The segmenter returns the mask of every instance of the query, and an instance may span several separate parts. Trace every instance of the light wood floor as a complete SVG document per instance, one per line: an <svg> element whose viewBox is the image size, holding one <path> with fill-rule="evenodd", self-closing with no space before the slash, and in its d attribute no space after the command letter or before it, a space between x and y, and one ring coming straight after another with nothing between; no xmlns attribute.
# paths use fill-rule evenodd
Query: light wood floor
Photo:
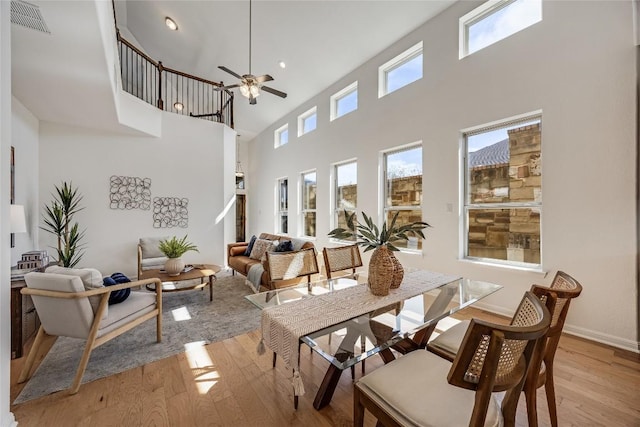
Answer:
<svg viewBox="0 0 640 427"><path fill-rule="evenodd" d="M293 411L291 373L279 362L275 370L271 368L271 353L257 356L258 332L251 333L208 345L200 350L181 354L83 385L77 395L70 396L62 392L10 407L20 426L231 426L352 426L352 382L348 372L343 374L331 404L318 412L312 406L313 399L328 365L326 361L316 354L311 355L306 346L302 348L301 367L307 393L301 397L298 411ZM563 336L555 359L559 426L640 426L640 356L569 336ZM22 387L16 381L25 357L11 362L11 400L17 396ZM541 388L538 393L540 426L550 425L544 392ZM459 317L480 317L495 321L503 321L499 317L473 309L467 309ZM527 426L524 398L521 398L517 418L517 426ZM375 356L367 359L366 367L368 372L382 365L380 358ZM375 426L375 420L367 412L365 426Z"/></svg>

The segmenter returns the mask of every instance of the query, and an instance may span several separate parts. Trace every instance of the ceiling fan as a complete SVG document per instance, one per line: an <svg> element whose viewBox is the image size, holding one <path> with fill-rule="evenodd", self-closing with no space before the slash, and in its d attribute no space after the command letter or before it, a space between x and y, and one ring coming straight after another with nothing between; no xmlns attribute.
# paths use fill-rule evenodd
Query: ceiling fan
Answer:
<svg viewBox="0 0 640 427"><path fill-rule="evenodd" d="M232 75L240 80L240 82L236 84L225 86L219 89L229 89L239 87L241 94L249 99L249 103L254 106L257 102L256 99L260 94L261 90L283 98L287 98L287 94L278 90L263 85L263 83L274 80L271 76L267 74L260 76L253 75L251 71L251 58L252 36L251 30L252 16L252 1L249 0L249 70L248 74L240 75L237 73L224 66L219 66L218 68Z"/></svg>

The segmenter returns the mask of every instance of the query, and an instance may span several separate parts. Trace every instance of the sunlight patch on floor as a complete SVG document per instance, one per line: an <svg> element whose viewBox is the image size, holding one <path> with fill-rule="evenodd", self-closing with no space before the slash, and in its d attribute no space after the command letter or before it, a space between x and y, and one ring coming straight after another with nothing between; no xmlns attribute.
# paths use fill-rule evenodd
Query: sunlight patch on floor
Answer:
<svg viewBox="0 0 640 427"><path fill-rule="evenodd" d="M218 371L214 369L214 365L205 346L205 341L198 341L185 344L186 356L188 362L191 369L194 373L194 380L199 393L202 395L207 394L220 378Z"/></svg>
<svg viewBox="0 0 640 427"><path fill-rule="evenodd" d="M171 311L173 317L176 322L187 320L191 320L191 316L186 306L182 306Z"/></svg>

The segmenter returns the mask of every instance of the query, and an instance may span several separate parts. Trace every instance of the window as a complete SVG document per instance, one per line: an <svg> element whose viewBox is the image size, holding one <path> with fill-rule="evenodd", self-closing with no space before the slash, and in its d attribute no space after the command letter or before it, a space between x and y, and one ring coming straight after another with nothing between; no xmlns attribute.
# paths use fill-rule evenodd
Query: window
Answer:
<svg viewBox="0 0 640 427"><path fill-rule="evenodd" d="M355 213L357 206L357 161L352 161L347 163L337 164L334 167L334 186L335 190L334 209L334 216L333 220L334 228L340 227L347 228L344 215L345 210L350 213Z"/></svg>
<svg viewBox="0 0 640 427"><path fill-rule="evenodd" d="M277 227L278 233L284 234L288 234L288 178L282 178L277 181L278 201L277 203L278 209L277 215L278 221Z"/></svg>
<svg viewBox="0 0 640 427"><path fill-rule="evenodd" d="M384 185L384 216L389 226L395 214L399 212L395 225L402 225L414 222L423 221L422 216L422 144L409 146L383 153ZM395 245L400 248L417 249L422 249L422 239L413 235L408 242L399 242Z"/></svg>
<svg viewBox="0 0 640 427"><path fill-rule="evenodd" d="M379 67L379 98L422 78L423 76L423 45L422 41L415 45L386 63Z"/></svg>
<svg viewBox="0 0 640 427"><path fill-rule="evenodd" d="M274 147L277 148L280 146L288 143L288 124L286 124L274 131Z"/></svg>
<svg viewBox="0 0 640 427"><path fill-rule="evenodd" d="M301 173L301 194L302 204L301 208L303 229L302 234L303 236L316 237L316 171Z"/></svg>
<svg viewBox="0 0 640 427"><path fill-rule="evenodd" d="M541 115L528 115L464 132L465 175L464 214L465 245L464 254L466 258L480 259L502 264L521 265L531 267L540 264L540 219L542 211L541 192Z"/></svg>
<svg viewBox="0 0 640 427"><path fill-rule="evenodd" d="M330 97L330 120L332 121L346 114L356 110L358 107L358 92L357 81Z"/></svg>
<svg viewBox="0 0 640 427"><path fill-rule="evenodd" d="M317 119L317 109L318 108L314 107L299 116L298 117L298 136L301 136L316 129Z"/></svg>
<svg viewBox="0 0 640 427"><path fill-rule="evenodd" d="M459 23L459 55L460 59L514 34L542 20L542 0L492 0L487 2L460 18Z"/></svg>

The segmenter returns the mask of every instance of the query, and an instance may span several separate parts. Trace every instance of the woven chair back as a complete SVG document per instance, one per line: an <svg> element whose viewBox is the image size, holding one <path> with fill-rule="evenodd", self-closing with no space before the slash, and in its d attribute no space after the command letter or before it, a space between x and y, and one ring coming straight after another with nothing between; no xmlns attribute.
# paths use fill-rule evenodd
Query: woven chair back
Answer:
<svg viewBox="0 0 640 427"><path fill-rule="evenodd" d="M319 273L315 248L309 248L298 251L288 252L267 252L266 255L269 268L269 273L272 281L277 280L286 280L304 276L308 276Z"/></svg>
<svg viewBox="0 0 640 427"><path fill-rule="evenodd" d="M345 270L350 269L355 273L355 269L363 265L358 245L357 244L333 248L323 248L323 256L328 279L331 278L332 273Z"/></svg>

